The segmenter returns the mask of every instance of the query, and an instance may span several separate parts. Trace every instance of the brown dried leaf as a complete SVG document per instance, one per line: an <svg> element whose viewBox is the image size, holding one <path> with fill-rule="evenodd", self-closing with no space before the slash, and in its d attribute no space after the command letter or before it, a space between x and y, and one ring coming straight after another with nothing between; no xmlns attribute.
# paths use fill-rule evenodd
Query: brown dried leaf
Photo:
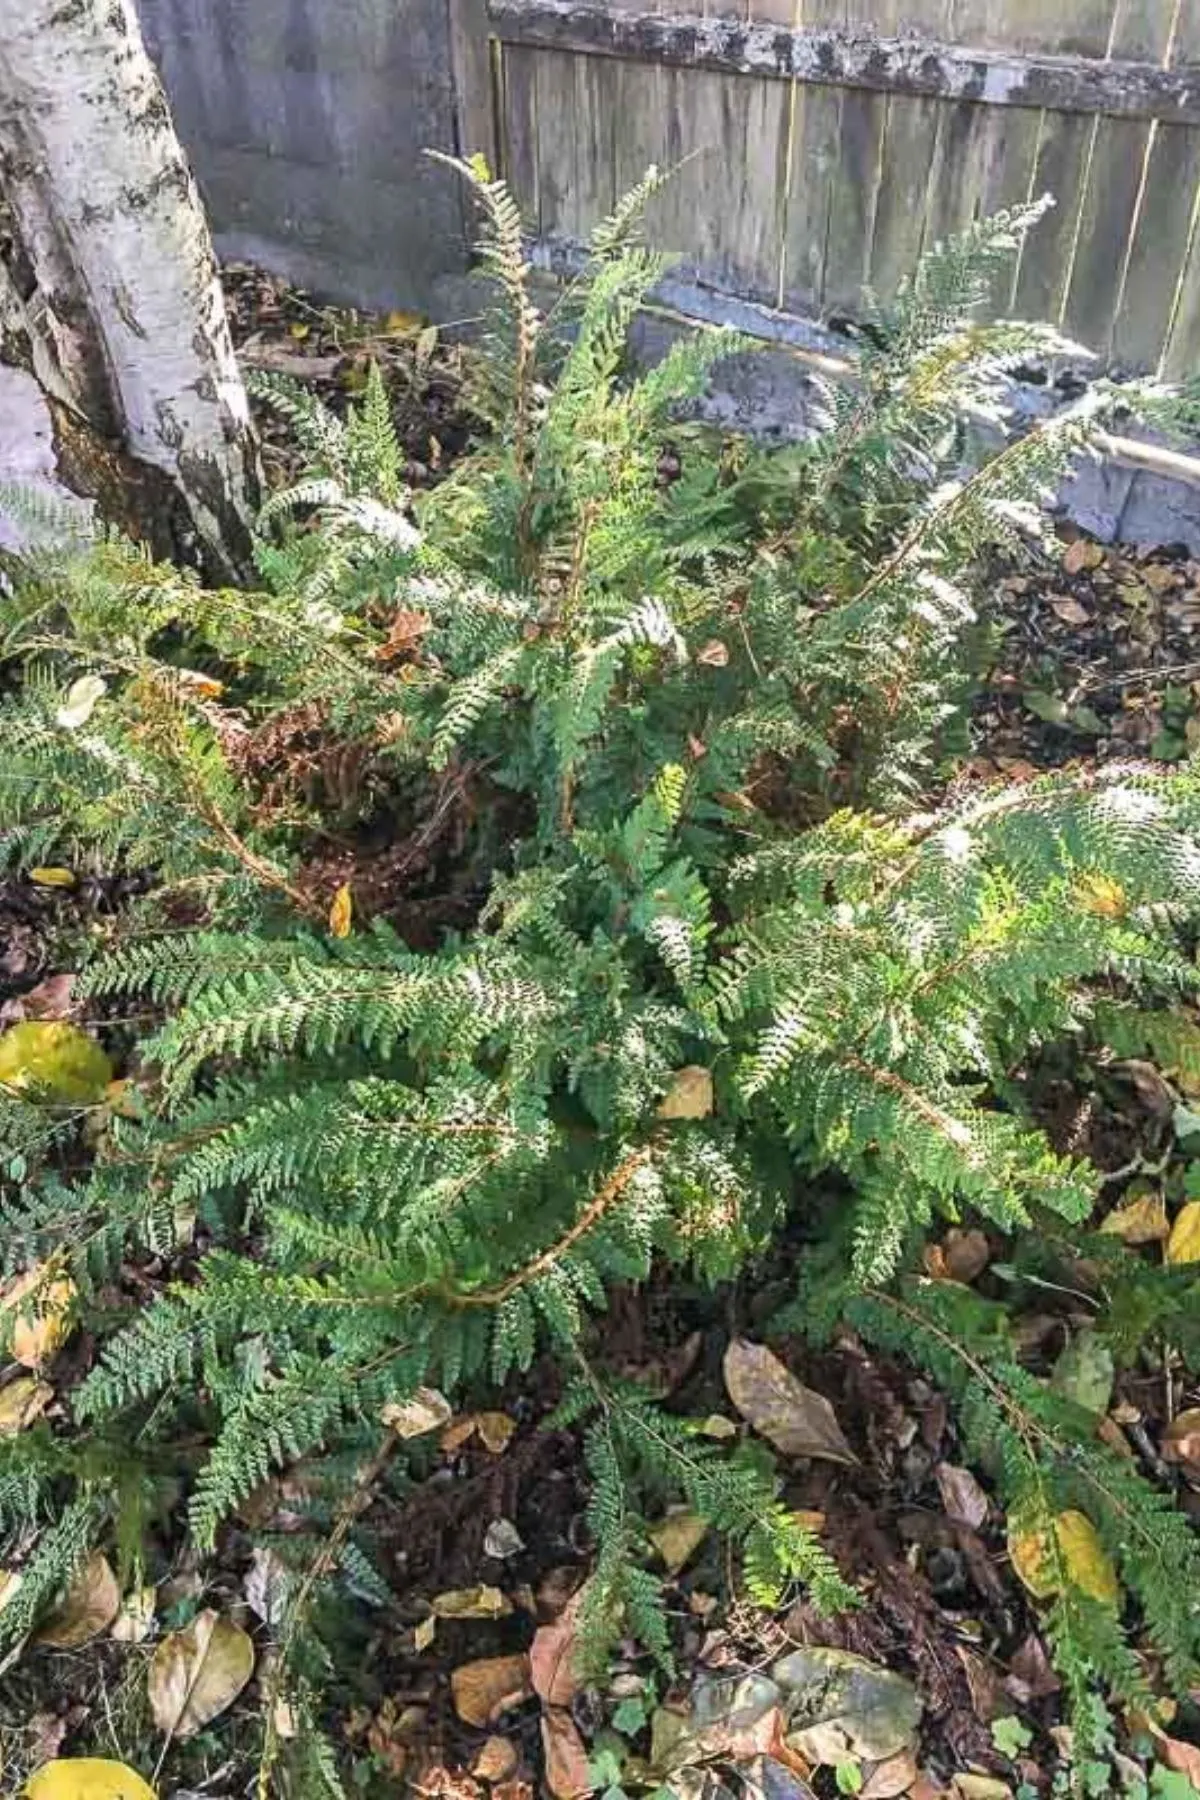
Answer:
<svg viewBox="0 0 1200 1800"><path fill-rule="evenodd" d="M802 1385L767 1347L742 1339L733 1340L726 1352L723 1367L727 1389L737 1410L784 1455L818 1458L844 1464L855 1464L857 1459L840 1428L833 1407L824 1396Z"/></svg>
<svg viewBox="0 0 1200 1800"><path fill-rule="evenodd" d="M947 1233L943 1246L947 1274L950 1279L968 1285L975 1281L989 1265L991 1252L986 1234L982 1230L954 1228Z"/></svg>
<svg viewBox="0 0 1200 1800"><path fill-rule="evenodd" d="M1177 1415L1164 1432L1161 1445L1161 1454L1165 1461L1192 1466L1196 1470L1200 1470L1200 1408L1190 1408Z"/></svg>
<svg viewBox="0 0 1200 1800"><path fill-rule="evenodd" d="M498 1588L485 1584L478 1584L471 1588L448 1591L434 1597L430 1604L436 1618L448 1619L499 1618L512 1613L513 1607L511 1600Z"/></svg>
<svg viewBox="0 0 1200 1800"><path fill-rule="evenodd" d="M497 1735L491 1735L486 1741L473 1762L471 1772L476 1778L493 1784L508 1780L516 1771L518 1764L518 1751L510 1739Z"/></svg>
<svg viewBox="0 0 1200 1800"><path fill-rule="evenodd" d="M1170 1769L1187 1777L1196 1788L1200 1791L1200 1748L1190 1743L1156 1732L1155 1737L1159 1757Z"/></svg>
<svg viewBox="0 0 1200 1800"><path fill-rule="evenodd" d="M681 1069L674 1074L670 1088L657 1109L657 1116L664 1120L693 1120L710 1116L714 1109L714 1089L711 1071L699 1065L691 1065Z"/></svg>
<svg viewBox="0 0 1200 1800"><path fill-rule="evenodd" d="M723 668L727 666L729 661L729 651L727 646L722 640L715 638L708 641L696 654L696 664L708 667Z"/></svg>
<svg viewBox="0 0 1200 1800"><path fill-rule="evenodd" d="M905 1750L876 1765L860 1791L861 1800L896 1800L909 1793L919 1774L912 1751Z"/></svg>
<svg viewBox="0 0 1200 1800"><path fill-rule="evenodd" d="M1051 1664L1045 1645L1036 1634L1030 1633L1012 1656L1009 1667L1010 1672L1005 1684L1009 1692L1023 1704L1035 1699L1048 1697L1060 1691L1061 1683Z"/></svg>
<svg viewBox="0 0 1200 1800"><path fill-rule="evenodd" d="M541 1724L546 1785L554 1800L574 1800L593 1791L586 1748L569 1712L558 1708L552 1708L543 1713Z"/></svg>
<svg viewBox="0 0 1200 1800"><path fill-rule="evenodd" d="M569 1706L580 1686L574 1665L579 1616L587 1591L586 1583L572 1594L559 1614L551 1623L539 1627L534 1636L529 1653L530 1677L534 1691L546 1705L558 1707Z"/></svg>
<svg viewBox="0 0 1200 1800"><path fill-rule="evenodd" d="M977 1530L984 1522L990 1507L988 1497L970 1470L947 1463L940 1463L935 1472L938 1486L944 1508L948 1517Z"/></svg>
<svg viewBox="0 0 1200 1800"><path fill-rule="evenodd" d="M1081 537L1068 546L1062 558L1062 566L1067 574L1076 575L1084 571L1096 569L1105 561L1105 552L1103 547Z"/></svg>
<svg viewBox="0 0 1200 1800"><path fill-rule="evenodd" d="M251 1678L255 1661L254 1647L247 1633L212 1609L204 1609L186 1627L170 1633L157 1648L148 1672L148 1696L156 1726L169 1737L187 1739L226 1710L234 1701Z"/></svg>
<svg viewBox="0 0 1200 1800"><path fill-rule="evenodd" d="M1171 1231L1162 1192L1155 1192L1142 1195L1115 1208L1106 1217L1100 1227L1102 1232L1118 1236L1122 1241L1131 1246L1138 1246L1153 1242L1166 1241Z"/></svg>
<svg viewBox="0 0 1200 1800"><path fill-rule="evenodd" d="M479 1727L487 1726L512 1707L518 1706L531 1697L533 1690L530 1679L530 1657L521 1653L477 1660L461 1665L452 1671L450 1679L455 1710L465 1723Z"/></svg>
<svg viewBox="0 0 1200 1800"><path fill-rule="evenodd" d="M0 1438L15 1435L35 1422L44 1412L54 1397L53 1388L33 1375L23 1375L8 1383L0 1392Z"/></svg>
<svg viewBox="0 0 1200 1800"><path fill-rule="evenodd" d="M1048 600L1052 610L1058 618L1069 624L1076 625L1088 624L1091 615L1085 607L1071 595L1051 595Z"/></svg>
<svg viewBox="0 0 1200 1800"><path fill-rule="evenodd" d="M381 1422L404 1440L412 1439L441 1428L452 1418L451 1404L439 1390L420 1386L407 1401L386 1403L380 1414Z"/></svg>
<svg viewBox="0 0 1200 1800"><path fill-rule="evenodd" d="M516 1430L516 1422L505 1413L498 1411L486 1411L475 1415L475 1423L479 1438L489 1452L496 1455L502 1454L507 1448Z"/></svg>
<svg viewBox="0 0 1200 1800"><path fill-rule="evenodd" d="M88 1643L112 1625L120 1610L121 1596L116 1577L106 1557L96 1551L86 1561L73 1580L62 1602L37 1633L36 1642L46 1646L59 1649L75 1648Z"/></svg>

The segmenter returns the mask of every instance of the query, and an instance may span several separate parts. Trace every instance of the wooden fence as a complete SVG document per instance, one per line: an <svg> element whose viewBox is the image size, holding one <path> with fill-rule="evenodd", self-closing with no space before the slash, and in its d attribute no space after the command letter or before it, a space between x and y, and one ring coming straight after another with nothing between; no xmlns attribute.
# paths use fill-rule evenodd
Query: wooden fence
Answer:
<svg viewBox="0 0 1200 1800"><path fill-rule="evenodd" d="M450 0L461 144L490 153L511 182L544 246L576 242L653 163L684 166L652 207L651 238L679 255L682 273L705 289L787 313L831 319L855 313L864 285L886 296L924 246L982 214L1050 191L1059 204L1030 240L995 310L1053 320L1116 366L1178 377L1200 369L1200 0L694 0L691 14L646 0Z"/></svg>

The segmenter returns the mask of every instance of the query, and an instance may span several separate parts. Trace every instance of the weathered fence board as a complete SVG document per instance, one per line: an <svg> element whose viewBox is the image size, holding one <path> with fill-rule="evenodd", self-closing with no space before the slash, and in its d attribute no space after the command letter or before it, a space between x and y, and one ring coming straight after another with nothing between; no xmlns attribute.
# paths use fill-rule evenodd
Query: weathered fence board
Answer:
<svg viewBox="0 0 1200 1800"><path fill-rule="evenodd" d="M451 0L483 7L504 79L496 87L505 169L544 238L578 241L650 163L684 165L651 211L650 235L679 256L683 275L734 298L831 318L855 311L865 285L886 297L925 246L985 214L1050 191L1058 202L994 297L995 309L1046 317L1114 363L1179 375L1200 363L1200 0L693 0L686 12L661 0ZM490 122L481 116L476 138L487 145Z"/></svg>

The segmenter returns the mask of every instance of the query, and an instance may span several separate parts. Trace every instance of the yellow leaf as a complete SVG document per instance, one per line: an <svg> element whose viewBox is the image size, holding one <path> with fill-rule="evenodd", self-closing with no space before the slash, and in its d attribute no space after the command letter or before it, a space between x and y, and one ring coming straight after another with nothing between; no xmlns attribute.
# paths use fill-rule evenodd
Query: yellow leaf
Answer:
<svg viewBox="0 0 1200 1800"><path fill-rule="evenodd" d="M708 1534L709 1528L708 1522L696 1513L686 1508L677 1508L668 1513L661 1522L649 1529L647 1535L670 1575L678 1573L695 1553Z"/></svg>
<svg viewBox="0 0 1200 1800"><path fill-rule="evenodd" d="M80 1028L61 1020L26 1020L14 1025L0 1036L0 1086L58 1103L82 1106L96 1104L102 1099L113 1076L112 1062L100 1046Z"/></svg>
<svg viewBox="0 0 1200 1800"><path fill-rule="evenodd" d="M40 866L29 869L29 879L35 886L69 888L75 886L76 878L73 872L67 868L52 866L47 867Z"/></svg>
<svg viewBox="0 0 1200 1800"><path fill-rule="evenodd" d="M1115 1235L1128 1245L1134 1246L1163 1241L1169 1236L1170 1227L1162 1194L1157 1192L1142 1195L1116 1208L1106 1216L1100 1228L1103 1233Z"/></svg>
<svg viewBox="0 0 1200 1800"><path fill-rule="evenodd" d="M71 1325L69 1314L77 1294L74 1283L65 1275L57 1274L45 1265L37 1265L12 1283L0 1297L0 1319L8 1329L12 1357L25 1367L36 1370L53 1356L70 1335ZM13 1315L10 1328L6 1315Z"/></svg>
<svg viewBox="0 0 1200 1800"><path fill-rule="evenodd" d="M1114 878L1098 873L1088 873L1081 876L1075 887L1075 900L1081 909L1096 916L1109 919L1119 919L1124 917L1128 910L1128 899L1124 888Z"/></svg>
<svg viewBox="0 0 1200 1800"><path fill-rule="evenodd" d="M62 1758L43 1764L29 1780L24 1790L25 1800L156 1800L155 1792L137 1772L121 1762L95 1758Z"/></svg>
<svg viewBox="0 0 1200 1800"><path fill-rule="evenodd" d="M380 1415L382 1423L396 1432L399 1437L406 1440L424 1435L445 1425L452 1416L452 1408L445 1396L435 1389L420 1387L405 1403L392 1402L385 1405Z"/></svg>
<svg viewBox="0 0 1200 1800"><path fill-rule="evenodd" d="M7 1384L0 1392L0 1438L16 1435L40 1417L54 1396L54 1389L32 1375L24 1375Z"/></svg>
<svg viewBox="0 0 1200 1800"><path fill-rule="evenodd" d="M289 325L289 333L294 340L302 342L310 336L311 328L309 324L297 321Z"/></svg>
<svg viewBox="0 0 1200 1800"><path fill-rule="evenodd" d="M698 1119L710 1116L714 1109L714 1091L711 1071L701 1066L691 1065L676 1071L669 1090L657 1109L657 1117L666 1120Z"/></svg>
<svg viewBox="0 0 1200 1800"><path fill-rule="evenodd" d="M1058 1554L1054 1556L1048 1528L1019 1515L1009 1523L1008 1548L1015 1572L1034 1598L1048 1598L1060 1591L1062 1572L1073 1586L1103 1604L1117 1605L1121 1597L1117 1573L1091 1521L1081 1512L1069 1510L1059 1513L1053 1522Z"/></svg>
<svg viewBox="0 0 1200 1800"><path fill-rule="evenodd" d="M349 884L343 884L337 891L331 904L329 916L329 929L334 937L340 939L348 938L351 932L353 916L353 896Z"/></svg>
<svg viewBox="0 0 1200 1800"><path fill-rule="evenodd" d="M242 1629L206 1608L185 1628L170 1633L156 1649L148 1674L148 1696L156 1725L164 1734L181 1739L189 1738L233 1703L253 1674L255 1656L252 1641Z"/></svg>
<svg viewBox="0 0 1200 1800"><path fill-rule="evenodd" d="M480 1439L489 1453L497 1455L502 1454L507 1447L516 1429L516 1422L505 1413L497 1411L487 1411L475 1415L475 1424Z"/></svg>
<svg viewBox="0 0 1200 1800"><path fill-rule="evenodd" d="M697 1427L699 1434L710 1439L725 1440L736 1437L739 1429L736 1422L723 1415L713 1413L705 1418Z"/></svg>
<svg viewBox="0 0 1200 1800"><path fill-rule="evenodd" d="M437 1616L432 1613L429 1617L419 1622L414 1630L414 1646L417 1652L423 1652L432 1646L436 1638L437 1624Z"/></svg>
<svg viewBox="0 0 1200 1800"><path fill-rule="evenodd" d="M436 1618L499 1618L512 1613L512 1601L500 1589L484 1584L479 1584L472 1588L448 1591L433 1598L431 1605Z"/></svg>
<svg viewBox="0 0 1200 1800"><path fill-rule="evenodd" d="M86 1561L72 1582L63 1601L38 1632L36 1642L57 1649L76 1648L89 1642L112 1625L120 1610L121 1594L115 1575L106 1557L96 1551Z"/></svg>
<svg viewBox="0 0 1200 1800"><path fill-rule="evenodd" d="M383 322L385 332L389 335L410 336L420 332L424 321L420 314L399 309L395 309L387 313Z"/></svg>
<svg viewBox="0 0 1200 1800"><path fill-rule="evenodd" d="M1173 1223L1166 1251L1166 1261L1170 1264L1187 1264L1200 1261L1200 1201L1194 1200L1184 1205Z"/></svg>

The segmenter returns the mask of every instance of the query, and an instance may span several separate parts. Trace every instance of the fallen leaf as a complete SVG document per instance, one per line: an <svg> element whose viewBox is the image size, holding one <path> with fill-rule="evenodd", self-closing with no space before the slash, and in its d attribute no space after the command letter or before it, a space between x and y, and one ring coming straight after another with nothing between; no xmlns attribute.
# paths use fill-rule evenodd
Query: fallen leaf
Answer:
<svg viewBox="0 0 1200 1800"><path fill-rule="evenodd" d="M729 651L727 646L722 640L715 638L708 641L696 654L696 663L702 666L717 668L727 667L729 660Z"/></svg>
<svg viewBox="0 0 1200 1800"><path fill-rule="evenodd" d="M420 1653L430 1648L436 1639L437 1629L437 1617L431 1613L427 1618L418 1623L414 1631L414 1648Z"/></svg>
<svg viewBox="0 0 1200 1800"><path fill-rule="evenodd" d="M728 1440L737 1436L739 1428L736 1422L723 1415L711 1414L697 1426L698 1433L705 1437L720 1441Z"/></svg>
<svg viewBox="0 0 1200 1800"><path fill-rule="evenodd" d="M579 1732L569 1712L552 1707L543 1713L541 1724L546 1786L555 1800L572 1800L592 1792L595 1785L590 1776L587 1752Z"/></svg>
<svg viewBox="0 0 1200 1800"><path fill-rule="evenodd" d="M153 1629L156 1605L156 1588L152 1585L146 1585L130 1591L123 1599L117 1616L111 1627L110 1635L114 1641L129 1644L143 1643Z"/></svg>
<svg viewBox="0 0 1200 1800"><path fill-rule="evenodd" d="M518 1754L515 1745L507 1738L492 1734L484 1743L471 1766L471 1772L476 1778L493 1784L508 1780L516 1771L518 1764Z"/></svg>
<svg viewBox="0 0 1200 1800"><path fill-rule="evenodd" d="M842 1735L848 1754L868 1762L885 1761L912 1747L923 1709L913 1685L903 1677L851 1653L825 1647L807 1646L791 1653L772 1668L772 1677L784 1692L788 1716L787 1742L803 1756L809 1756L809 1749L834 1745L830 1732Z"/></svg>
<svg viewBox="0 0 1200 1800"><path fill-rule="evenodd" d="M530 1679L530 1657L522 1653L477 1660L461 1665L452 1671L450 1679L455 1711L465 1723L479 1727L486 1727L505 1712L529 1699L534 1691Z"/></svg>
<svg viewBox="0 0 1200 1800"><path fill-rule="evenodd" d="M1086 872L1075 884L1073 896L1080 909L1094 916L1114 920L1124 918L1129 909L1128 896L1123 886L1112 877L1096 872Z"/></svg>
<svg viewBox="0 0 1200 1800"><path fill-rule="evenodd" d="M1200 1261L1200 1201L1193 1200L1186 1203L1180 1211L1172 1226L1166 1252L1166 1261L1172 1265L1187 1264Z"/></svg>
<svg viewBox="0 0 1200 1800"><path fill-rule="evenodd" d="M694 1120L710 1116L714 1109L714 1089L711 1071L699 1065L690 1065L676 1072L667 1093L657 1108L657 1116L664 1120Z"/></svg>
<svg viewBox="0 0 1200 1800"><path fill-rule="evenodd" d="M107 691L107 684L103 678L92 675L78 678L67 691L62 705L56 713L56 722L63 730L77 730L88 722L95 707Z"/></svg>
<svg viewBox="0 0 1200 1800"><path fill-rule="evenodd" d="M984 1522L990 1509L988 1496L970 1470L947 1463L938 1464L935 1474L944 1509L948 1517L977 1530Z"/></svg>
<svg viewBox="0 0 1200 1800"><path fill-rule="evenodd" d="M269 1628L276 1630L284 1624L288 1614L294 1583L292 1572L277 1552L269 1548L257 1547L252 1551L251 1566L244 1579L243 1591L249 1607Z"/></svg>
<svg viewBox="0 0 1200 1800"><path fill-rule="evenodd" d="M476 1415L475 1422L479 1438L489 1452L498 1455L504 1452L516 1430L516 1422L503 1412L495 1411L486 1411Z"/></svg>
<svg viewBox="0 0 1200 1800"><path fill-rule="evenodd" d="M1089 623L1091 615L1081 602L1069 595L1050 595L1049 603L1056 616L1068 624L1083 625Z"/></svg>
<svg viewBox="0 0 1200 1800"><path fill-rule="evenodd" d="M65 1105L80 1106L95 1105L102 1099L113 1074L112 1062L100 1046L79 1027L61 1020L23 1020L0 1035L0 1086Z"/></svg>
<svg viewBox="0 0 1200 1800"><path fill-rule="evenodd" d="M1061 1562L1069 1582L1097 1601L1115 1606L1120 1600L1120 1587L1114 1567L1091 1521L1083 1513L1069 1509L1058 1514L1053 1522ZM1051 1550L1048 1530L1018 1517L1009 1523L1008 1545L1013 1567L1024 1585L1035 1598L1049 1598L1060 1590L1060 1574Z"/></svg>
<svg viewBox="0 0 1200 1800"><path fill-rule="evenodd" d="M226 689L223 682L201 671L185 668L177 668L172 670L172 677L177 687L183 690L185 694L195 699L208 700L220 698Z"/></svg>
<svg viewBox="0 0 1200 1800"><path fill-rule="evenodd" d="M18 1363L35 1371L52 1358L71 1333L69 1313L77 1294L74 1284L67 1276L55 1274L44 1265L38 1265L11 1283L0 1298L0 1314L13 1316L9 1333L11 1354Z"/></svg>
<svg viewBox="0 0 1200 1800"><path fill-rule="evenodd" d="M70 869L54 866L39 866L29 869L29 879L36 886L52 888L73 888L76 884L76 876Z"/></svg>
<svg viewBox="0 0 1200 1800"><path fill-rule="evenodd" d="M45 1411L54 1396L53 1387L31 1375L24 1375L8 1383L0 1392L0 1437L14 1436L36 1421Z"/></svg>
<svg viewBox="0 0 1200 1800"><path fill-rule="evenodd" d="M421 1386L405 1402L387 1402L380 1414L381 1422L396 1433L401 1439L409 1440L426 1434L445 1426L452 1416L451 1404L439 1390Z"/></svg>
<svg viewBox="0 0 1200 1800"><path fill-rule="evenodd" d="M994 1777L971 1773L960 1773L955 1775L952 1786L953 1800L1012 1800L1012 1789L1006 1782Z"/></svg>
<svg viewBox="0 0 1200 1800"><path fill-rule="evenodd" d="M485 1584L478 1584L472 1588L448 1591L434 1597L430 1603L435 1617L443 1619L499 1618L512 1613L512 1601L498 1588Z"/></svg>
<svg viewBox="0 0 1200 1800"><path fill-rule="evenodd" d="M25 1017L37 1020L62 1020L69 1016L74 1007L73 988L78 976L74 973L60 973L46 978L22 996L21 1003Z"/></svg>
<svg viewBox="0 0 1200 1800"><path fill-rule="evenodd" d="M1186 1777L1200 1793L1200 1747L1157 1731L1154 1734L1158 1757L1168 1768Z"/></svg>
<svg viewBox="0 0 1200 1800"><path fill-rule="evenodd" d="M683 1568L710 1532L708 1521L689 1509L680 1507L670 1510L663 1520L648 1530L647 1535L670 1575L675 1575Z"/></svg>
<svg viewBox="0 0 1200 1800"><path fill-rule="evenodd" d="M1084 538L1079 538L1068 546L1062 557L1062 565L1067 574L1074 575L1100 567L1106 558L1103 547Z"/></svg>
<svg viewBox="0 0 1200 1800"><path fill-rule="evenodd" d="M226 1710L243 1690L254 1671L255 1651L248 1634L212 1609L204 1609L187 1626L168 1635L156 1649L148 1674L148 1696L156 1726L169 1737L185 1740Z"/></svg>
<svg viewBox="0 0 1200 1800"><path fill-rule="evenodd" d="M1101 1232L1118 1236L1122 1241L1133 1247L1166 1240L1171 1232L1164 1197L1161 1192L1152 1192L1140 1196L1112 1210L1103 1221L1100 1227Z"/></svg>
<svg viewBox="0 0 1200 1800"><path fill-rule="evenodd" d="M858 1461L841 1430L830 1402L822 1395L802 1385L767 1347L739 1338L727 1348L723 1365L726 1387L737 1410L780 1451L788 1456L814 1457L845 1464Z"/></svg>
<svg viewBox="0 0 1200 1800"><path fill-rule="evenodd" d="M1083 1328L1065 1347L1056 1361L1050 1380L1051 1387L1085 1411L1099 1417L1107 1411L1112 1395L1115 1367L1111 1348L1093 1328Z"/></svg>
<svg viewBox="0 0 1200 1800"><path fill-rule="evenodd" d="M991 1256L990 1244L986 1234L978 1229L953 1228L947 1233L942 1247L948 1278L967 1285L975 1281L988 1266Z"/></svg>
<svg viewBox="0 0 1200 1800"><path fill-rule="evenodd" d="M106 1557L95 1551L82 1566L71 1582L62 1602L47 1619L36 1635L36 1641L45 1646L58 1649L76 1648L89 1642L112 1625L120 1610L121 1596L116 1577Z"/></svg>
<svg viewBox="0 0 1200 1800"><path fill-rule="evenodd" d="M572 1594L559 1614L551 1623L540 1626L535 1633L529 1652L530 1677L534 1691L546 1705L560 1707L569 1705L580 1686L574 1665L579 1616L587 1591L586 1583Z"/></svg>
<svg viewBox="0 0 1200 1800"><path fill-rule="evenodd" d="M155 1792L137 1772L124 1763L96 1758L67 1758L48 1761L30 1777L23 1791L26 1800L156 1800Z"/></svg>
<svg viewBox="0 0 1200 1800"><path fill-rule="evenodd" d="M1163 1435L1160 1453L1165 1461L1188 1465L1200 1470L1200 1408L1191 1408L1180 1413L1172 1420Z"/></svg>
<svg viewBox="0 0 1200 1800"><path fill-rule="evenodd" d="M1037 1635L1031 1633L1023 1641L1011 1658L1009 1666L1010 1672L1005 1684L1009 1692L1022 1704L1060 1692L1061 1682L1053 1667L1044 1643Z"/></svg>
<svg viewBox="0 0 1200 1800"><path fill-rule="evenodd" d="M860 1791L860 1800L899 1800L900 1796L908 1794L919 1773L912 1751L907 1749L875 1765Z"/></svg>
<svg viewBox="0 0 1200 1800"><path fill-rule="evenodd" d="M513 1522L505 1518L499 1518L490 1524L485 1535L484 1550L487 1555L499 1560L505 1560L519 1553L526 1546Z"/></svg>
<svg viewBox="0 0 1200 1800"><path fill-rule="evenodd" d="M331 934L338 939L347 939L351 934L353 918L353 899L352 890L349 884L343 884L337 889L330 907L328 924Z"/></svg>

